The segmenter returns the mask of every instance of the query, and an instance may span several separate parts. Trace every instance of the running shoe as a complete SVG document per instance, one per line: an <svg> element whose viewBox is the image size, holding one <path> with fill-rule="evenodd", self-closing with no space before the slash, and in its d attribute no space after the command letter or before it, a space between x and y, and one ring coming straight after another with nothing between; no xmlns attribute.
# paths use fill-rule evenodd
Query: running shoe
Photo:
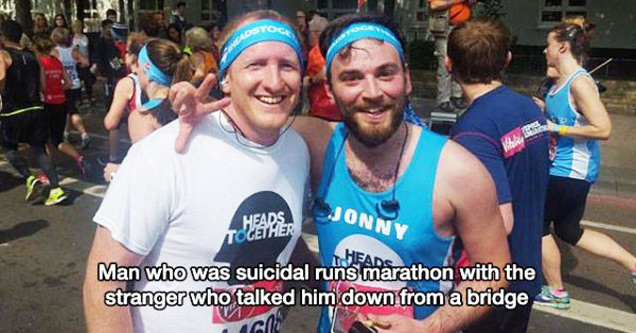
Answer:
<svg viewBox="0 0 636 333"><path fill-rule="evenodd" d="M88 134L89 133L84 133L81 135L81 139L80 148L82 150L87 149L90 144L92 139L91 138Z"/></svg>
<svg viewBox="0 0 636 333"><path fill-rule="evenodd" d="M95 173L95 169L94 165L90 159L85 156L82 156L77 162L79 168L83 176L88 178L92 177Z"/></svg>
<svg viewBox="0 0 636 333"><path fill-rule="evenodd" d="M51 189L48 197L46 201L45 200L45 205L48 206L54 205L63 202L67 197L67 195L65 191L60 187L56 187L56 188Z"/></svg>
<svg viewBox="0 0 636 333"><path fill-rule="evenodd" d="M564 291L564 296L560 297L553 294L549 286L543 286L540 294L535 297L535 304L543 306L547 306L559 309L570 309L570 299L568 294Z"/></svg>
<svg viewBox="0 0 636 333"><path fill-rule="evenodd" d="M34 176L35 175L31 175L27 178L26 183L26 192L25 201L29 201L32 195L36 185L39 183L39 178Z"/></svg>

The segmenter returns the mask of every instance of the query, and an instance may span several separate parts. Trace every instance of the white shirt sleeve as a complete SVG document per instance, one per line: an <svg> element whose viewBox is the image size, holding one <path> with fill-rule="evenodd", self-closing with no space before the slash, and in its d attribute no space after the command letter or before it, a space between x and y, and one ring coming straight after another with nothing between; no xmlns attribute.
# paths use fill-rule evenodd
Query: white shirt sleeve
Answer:
<svg viewBox="0 0 636 333"><path fill-rule="evenodd" d="M132 147L117 172L117 176L110 185L102 204L93 218L94 222L108 229L114 239L133 252L145 256L152 250L156 242L163 234L171 218L171 210L174 194L171 188L171 181L166 172L163 167L160 171L157 164L152 164L141 147Z"/></svg>

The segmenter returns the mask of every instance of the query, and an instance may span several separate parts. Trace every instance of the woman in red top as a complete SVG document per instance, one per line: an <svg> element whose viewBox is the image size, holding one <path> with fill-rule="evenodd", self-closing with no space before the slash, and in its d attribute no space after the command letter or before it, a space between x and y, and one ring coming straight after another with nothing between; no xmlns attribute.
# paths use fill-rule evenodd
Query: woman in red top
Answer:
<svg viewBox="0 0 636 333"><path fill-rule="evenodd" d="M83 156L79 154L75 148L63 139L64 130L66 125L67 117L67 103L65 95L65 89L69 89L71 85L71 80L60 60L53 54L53 50L56 46L50 38L42 37L36 39L35 46L42 69L41 71L42 91L44 103L44 109L48 119L50 130L50 136L49 151L59 151L73 158L76 162L81 172L85 175L86 167Z"/></svg>

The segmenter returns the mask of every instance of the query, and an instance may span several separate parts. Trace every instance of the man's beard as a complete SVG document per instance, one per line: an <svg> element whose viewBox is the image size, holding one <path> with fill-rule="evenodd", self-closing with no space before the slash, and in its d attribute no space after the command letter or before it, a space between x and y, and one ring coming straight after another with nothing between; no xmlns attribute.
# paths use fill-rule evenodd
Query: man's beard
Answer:
<svg viewBox="0 0 636 333"><path fill-rule="evenodd" d="M391 112L390 117L390 122L388 126L380 127L379 126L373 127L368 127L364 128L357 123L354 118L358 112L354 110L342 112L342 120L348 129L355 138L368 148L375 148L386 142L396 132L403 120L404 116L403 110L392 109L384 112ZM340 104L339 104L341 110L345 109Z"/></svg>

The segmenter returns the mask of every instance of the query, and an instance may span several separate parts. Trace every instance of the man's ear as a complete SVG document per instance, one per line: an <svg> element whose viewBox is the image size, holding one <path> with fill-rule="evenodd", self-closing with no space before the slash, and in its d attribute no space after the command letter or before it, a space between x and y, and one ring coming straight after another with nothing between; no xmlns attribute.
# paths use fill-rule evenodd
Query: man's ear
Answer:
<svg viewBox="0 0 636 333"><path fill-rule="evenodd" d="M221 82L221 90L222 90L224 94L228 95L230 93L230 89L228 81L230 75L228 72L225 76L225 77Z"/></svg>
<svg viewBox="0 0 636 333"><path fill-rule="evenodd" d="M452 73L452 63L451 59L447 56L445 56L444 61L444 65L448 73Z"/></svg>
<svg viewBox="0 0 636 333"><path fill-rule="evenodd" d="M507 68L512 59L512 53L513 52L509 51L507 53L506 63L505 67Z"/></svg>
<svg viewBox="0 0 636 333"><path fill-rule="evenodd" d="M406 90L405 93L408 97L412 91L412 85L410 76L410 72L408 64L405 63L405 86Z"/></svg>
<svg viewBox="0 0 636 333"><path fill-rule="evenodd" d="M336 105L335 98L333 94L331 83L330 83L328 79L326 82L326 93L329 98L331 103L334 105Z"/></svg>

